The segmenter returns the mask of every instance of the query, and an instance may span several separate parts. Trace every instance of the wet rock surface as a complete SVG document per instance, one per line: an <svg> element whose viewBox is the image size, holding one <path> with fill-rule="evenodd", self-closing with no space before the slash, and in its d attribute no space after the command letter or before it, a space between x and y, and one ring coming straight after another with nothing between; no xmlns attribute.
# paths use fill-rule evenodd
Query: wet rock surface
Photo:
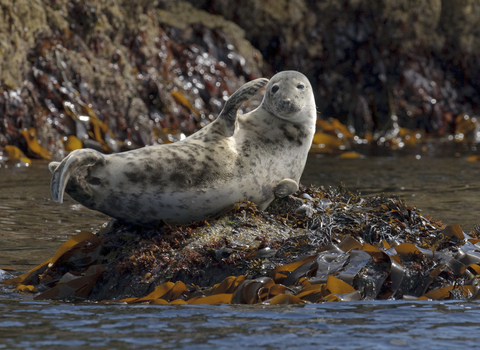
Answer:
<svg viewBox="0 0 480 350"><path fill-rule="evenodd" d="M63 1L45 2L13 1L0 8L2 18L7 18L1 25L2 57L0 75L0 109L2 116L0 132L0 146L14 145L33 158L45 158L34 152L20 131L32 127L36 132L36 140L55 158L61 158L73 148L88 147L109 153L153 144L173 142L185 134L191 134L215 118L228 96L247 80L261 77L261 54L244 38L242 29L218 16L211 15L182 2L147 2L137 6L129 2L107 1Z"/></svg>
<svg viewBox="0 0 480 350"><path fill-rule="evenodd" d="M478 143L478 126L464 128L465 120L470 123L478 115L480 86L476 74L479 69L478 29L477 22L480 5L478 0L383 1L379 4L358 0L307 1L154 1L150 2L57 0L53 1L4 0L0 8L0 111L1 118L0 141L4 160L26 158L61 158L75 148L88 147L109 153L160 143L172 142L192 133L215 118L228 96L247 80L262 76L269 77L279 70L296 69L306 74L314 87L317 107L323 119L336 118L360 138L385 144L384 139L401 134L401 127L428 135L464 137ZM255 108L255 102L244 109Z"/></svg>
<svg viewBox="0 0 480 350"><path fill-rule="evenodd" d="M476 44L480 38L480 32L475 24L480 10L480 2L476 0L462 1L436 0L422 1L386 1L377 2L350 0L312 1L297 0L293 1L213 1L190 1L198 6L233 21L246 30L246 37L257 47L274 70L293 69L301 70L309 77L315 90L317 106L323 118L336 117L353 128L360 135L366 132L386 133L396 121L403 127L425 130L430 133L442 135L452 133L455 128L455 117L459 114L479 115L479 84L475 73L479 67L479 50Z"/></svg>

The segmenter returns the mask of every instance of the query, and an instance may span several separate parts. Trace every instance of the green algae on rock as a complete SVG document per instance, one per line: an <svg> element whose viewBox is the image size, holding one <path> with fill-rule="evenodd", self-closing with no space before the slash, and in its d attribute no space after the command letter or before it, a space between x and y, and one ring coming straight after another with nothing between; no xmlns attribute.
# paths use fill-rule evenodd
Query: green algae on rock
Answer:
<svg viewBox="0 0 480 350"><path fill-rule="evenodd" d="M303 187L295 195L275 202L263 213L250 203L241 201L235 209L217 219L198 222L188 226L171 226L165 223L154 229L123 225L113 220L100 229L96 234L82 233L65 243L53 257L26 274L3 282L17 285L17 291L38 292L37 299L143 302L156 304L209 303L300 303L351 300L396 299L478 299L479 293L480 256L478 247L480 231L476 229L466 236L456 224L446 227L432 219L422 216L417 208L407 206L401 199L394 197L363 197L344 188L315 188Z"/></svg>

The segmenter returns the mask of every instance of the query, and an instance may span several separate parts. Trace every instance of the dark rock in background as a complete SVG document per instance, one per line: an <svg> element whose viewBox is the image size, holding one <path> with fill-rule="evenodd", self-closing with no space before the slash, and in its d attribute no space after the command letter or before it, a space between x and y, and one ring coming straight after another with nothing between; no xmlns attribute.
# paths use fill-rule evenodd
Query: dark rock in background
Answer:
<svg viewBox="0 0 480 350"><path fill-rule="evenodd" d="M480 13L480 1L429 0L420 2L412 0L393 1L341 0L317 1L300 0L290 1L254 1L212 0L200 2L191 1L207 11L220 14L246 30L246 36L261 52L274 71L289 69L300 70L308 76L315 88L317 106L322 117L335 117L352 127L360 134L367 131L386 132L394 122L411 129L421 129L434 134L450 134L454 129L454 117L463 113L474 115L479 113L480 81L476 74L480 67L480 30L477 24Z"/></svg>
<svg viewBox="0 0 480 350"><path fill-rule="evenodd" d="M263 76L269 77L279 70L294 69L306 74L314 86L318 110L322 118L336 117L359 136L373 134L375 140L389 134L399 126L423 131L431 135L452 135L463 115L478 116L480 101L480 80L477 76L480 66L480 30L477 24L480 13L480 0L377 1L359 0L341 0L317 1L299 0L257 1L253 0L157 1L131 2L127 1L31 0L4 0L0 8L0 146L15 145L31 157L40 157L24 139L22 130L33 127L37 141L58 159L72 149L66 137L77 136L79 145L114 152L156 143L172 142L194 132L215 118L227 97L247 80Z"/></svg>

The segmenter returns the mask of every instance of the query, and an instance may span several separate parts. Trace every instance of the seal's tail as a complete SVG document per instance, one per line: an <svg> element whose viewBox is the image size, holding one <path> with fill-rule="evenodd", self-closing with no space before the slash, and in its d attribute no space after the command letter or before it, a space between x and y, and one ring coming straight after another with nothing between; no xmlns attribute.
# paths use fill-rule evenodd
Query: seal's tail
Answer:
<svg viewBox="0 0 480 350"><path fill-rule="evenodd" d="M51 194L54 201L57 202L62 203L66 186L73 173L79 169L79 167L94 165L104 161L103 155L95 150L89 149L80 149L72 152L61 162L52 162L49 164L49 168L52 173L51 188Z"/></svg>

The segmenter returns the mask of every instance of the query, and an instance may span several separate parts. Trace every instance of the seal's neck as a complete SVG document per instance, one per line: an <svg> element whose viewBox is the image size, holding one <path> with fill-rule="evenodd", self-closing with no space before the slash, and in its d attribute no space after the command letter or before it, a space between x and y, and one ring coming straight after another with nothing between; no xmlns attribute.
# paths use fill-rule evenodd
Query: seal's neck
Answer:
<svg viewBox="0 0 480 350"><path fill-rule="evenodd" d="M252 138L248 135L256 134L259 142L258 143L276 145L279 147L295 148L300 147L309 149L312 141L315 130L315 113L308 118L308 116L303 116L303 122L292 122L279 118L269 111L260 107L253 111L244 115L238 116L238 124L235 132L239 137Z"/></svg>

